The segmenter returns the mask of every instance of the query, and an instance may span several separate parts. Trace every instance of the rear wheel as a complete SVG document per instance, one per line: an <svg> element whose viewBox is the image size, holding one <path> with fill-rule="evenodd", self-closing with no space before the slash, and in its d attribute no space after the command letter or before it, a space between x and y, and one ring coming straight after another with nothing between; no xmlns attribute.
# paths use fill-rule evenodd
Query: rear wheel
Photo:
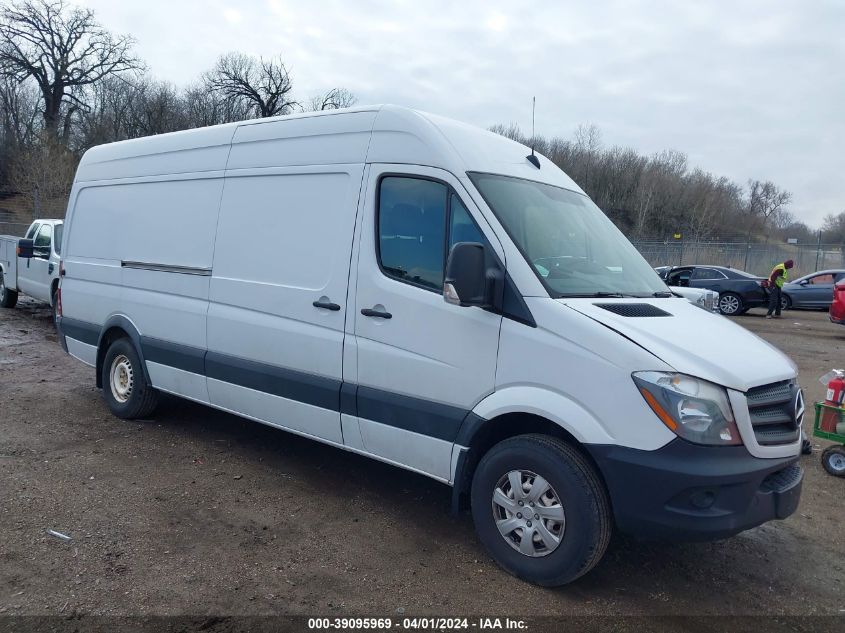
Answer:
<svg viewBox="0 0 845 633"><path fill-rule="evenodd" d="M789 310L792 306L792 302L789 296L785 294L782 294L780 302L782 311Z"/></svg>
<svg viewBox="0 0 845 633"><path fill-rule="evenodd" d="M5 278L3 272L0 272L0 306L7 308L14 308L17 302L18 297L18 293L6 287L5 282Z"/></svg>
<svg viewBox="0 0 845 633"><path fill-rule="evenodd" d="M740 314L743 310L743 303L741 298L739 295L732 293L725 293L720 295L719 302L719 310L724 315L732 316Z"/></svg>
<svg viewBox="0 0 845 633"><path fill-rule="evenodd" d="M143 418L149 416L157 406L159 393L145 379L140 359L131 342L126 338L121 338L111 343L106 353L102 368L102 380L104 397L112 413L119 418L128 419Z"/></svg>
<svg viewBox="0 0 845 633"><path fill-rule="evenodd" d="M821 458L823 467L829 474L840 477L845 477L845 447L841 446L831 446L824 450Z"/></svg>
<svg viewBox="0 0 845 633"><path fill-rule="evenodd" d="M58 330L58 306L57 304L58 292L55 288L51 294L51 309L52 319L54 327Z"/></svg>
<svg viewBox="0 0 845 633"><path fill-rule="evenodd" d="M573 447L556 438L543 435L523 435L501 441L484 456L474 474L471 493L472 514L479 538L496 562L508 572L527 581L545 586L559 586L573 581L593 568L603 556L612 532L611 512L605 489L590 462Z"/></svg>

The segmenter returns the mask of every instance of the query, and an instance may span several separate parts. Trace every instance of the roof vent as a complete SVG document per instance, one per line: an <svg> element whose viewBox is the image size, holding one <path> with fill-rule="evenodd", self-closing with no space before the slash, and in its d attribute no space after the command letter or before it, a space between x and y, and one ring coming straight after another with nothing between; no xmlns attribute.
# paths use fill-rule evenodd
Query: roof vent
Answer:
<svg viewBox="0 0 845 633"><path fill-rule="evenodd" d="M596 303L595 306L609 311L624 317L669 317L673 315L651 304L645 303L604 303L602 304Z"/></svg>

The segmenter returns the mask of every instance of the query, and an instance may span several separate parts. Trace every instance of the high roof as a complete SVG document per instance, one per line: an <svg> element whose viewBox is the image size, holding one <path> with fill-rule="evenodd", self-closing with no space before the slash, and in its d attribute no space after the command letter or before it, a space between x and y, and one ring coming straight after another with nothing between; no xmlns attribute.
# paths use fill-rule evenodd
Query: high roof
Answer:
<svg viewBox="0 0 845 633"><path fill-rule="evenodd" d="M525 157L532 151L528 147L485 130L443 117L392 105L377 105L259 119L188 130L97 146L85 153L77 172L76 181L108 180L179 173L220 172L233 166L232 160L241 155L239 167L250 166L242 163L244 156L250 155L244 144L272 141L263 147L264 163L251 166L269 166L268 160L282 165L354 162L415 164L442 168L462 178L467 170L496 173L545 182L580 192L580 188L565 174L540 154L541 169L534 168Z"/></svg>

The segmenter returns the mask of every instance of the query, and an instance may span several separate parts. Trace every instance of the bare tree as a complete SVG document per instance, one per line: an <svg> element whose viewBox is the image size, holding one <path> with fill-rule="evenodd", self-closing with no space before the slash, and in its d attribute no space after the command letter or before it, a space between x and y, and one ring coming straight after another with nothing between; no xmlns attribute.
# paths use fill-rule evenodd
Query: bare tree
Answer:
<svg viewBox="0 0 845 633"><path fill-rule="evenodd" d="M78 158L63 144L54 137L44 133L39 141L23 149L16 157L11 166L10 183L14 190L24 194L31 205L34 219L46 215L63 217L68 197L78 162Z"/></svg>
<svg viewBox="0 0 845 633"><path fill-rule="evenodd" d="M787 191L779 189L775 184L770 181L762 182L758 180L748 180L749 193L747 209L750 216L762 218L764 223L776 214L791 202L792 198L792 194Z"/></svg>
<svg viewBox="0 0 845 633"><path fill-rule="evenodd" d="M38 130L39 104L40 96L34 86L28 82L20 83L8 77L0 77L0 139L4 145L10 145L14 147L23 146L34 141Z"/></svg>
<svg viewBox="0 0 845 633"><path fill-rule="evenodd" d="M487 130L509 139L525 144L530 143L530 139L526 139L521 132L519 126L514 121L507 125L501 124L497 124L492 126Z"/></svg>
<svg viewBox="0 0 845 633"><path fill-rule="evenodd" d="M845 245L845 211L836 215L830 214L825 217L823 222L822 229L823 239L828 242L841 244Z"/></svg>
<svg viewBox="0 0 845 633"><path fill-rule="evenodd" d="M183 97L188 127L201 127L239 121L252 118L250 105L241 99L233 100L208 88L207 82L200 82L185 89Z"/></svg>
<svg viewBox="0 0 845 633"><path fill-rule="evenodd" d="M33 143L37 138L39 127L40 113L39 109L40 97L36 88L29 82L19 83L8 78L0 77L0 191L8 184L11 174L11 167L22 150Z"/></svg>
<svg viewBox="0 0 845 633"><path fill-rule="evenodd" d="M311 97L305 105L303 111L317 111L347 108L355 105L358 100L354 94L345 88L333 88L324 94Z"/></svg>
<svg viewBox="0 0 845 633"><path fill-rule="evenodd" d="M290 113L297 104L292 98L293 83L288 71L281 58L264 59L233 52L220 57L215 67L206 77L207 87L233 102L244 104L251 115L259 117L268 117Z"/></svg>
<svg viewBox="0 0 845 633"><path fill-rule="evenodd" d="M85 105L81 99L80 91L112 74L138 68L142 64L131 52L134 41L130 36L114 36L96 21L92 10L79 7L69 7L64 0L27 0L7 5L0 14L0 74L17 81L33 78L41 92L45 131L53 137L58 137L62 116L66 119L72 117L79 108Z"/></svg>

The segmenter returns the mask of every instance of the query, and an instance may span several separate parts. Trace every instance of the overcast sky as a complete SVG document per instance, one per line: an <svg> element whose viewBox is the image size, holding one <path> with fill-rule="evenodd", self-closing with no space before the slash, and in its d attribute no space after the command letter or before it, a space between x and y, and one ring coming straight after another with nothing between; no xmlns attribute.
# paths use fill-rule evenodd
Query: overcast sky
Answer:
<svg viewBox="0 0 845 633"><path fill-rule="evenodd" d="M130 33L138 40L137 49L154 75L183 86L211 66L220 54L232 50L266 56L281 53L292 73L297 96L303 99L337 85L349 88L362 103L396 103L430 111L481 126L514 122L529 132L531 95L537 96L537 134L570 137L578 123L594 123L601 129L603 144L631 146L645 154L669 148L687 152L690 164L744 183L750 178L770 180L794 193L793 214L815 227L827 213L845 212L845 0L664 2L584 0L567 2L458 0L453 2L424 0L78 0L95 9L101 22L115 32Z"/></svg>

